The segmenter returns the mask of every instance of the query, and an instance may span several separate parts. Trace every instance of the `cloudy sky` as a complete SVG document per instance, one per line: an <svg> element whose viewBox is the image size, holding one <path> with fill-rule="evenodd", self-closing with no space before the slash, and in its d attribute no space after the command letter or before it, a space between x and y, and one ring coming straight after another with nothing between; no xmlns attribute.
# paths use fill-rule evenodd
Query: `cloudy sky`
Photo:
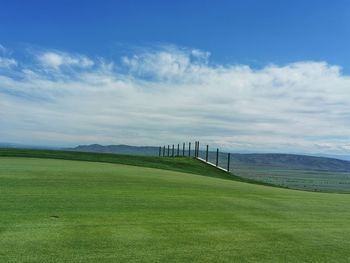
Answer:
<svg viewBox="0 0 350 263"><path fill-rule="evenodd" d="M270 46L269 53L260 48L261 54L255 59L249 51L234 57L236 48L220 47L220 41L215 46L196 44L192 38L188 40L178 31L179 39L175 41L162 33L159 27L145 23L144 28L149 34L156 34L151 41L140 36L139 41L126 37L116 36L111 33L109 43L102 44L98 42L77 45L68 36L73 33L67 28L67 40L59 42L41 41L33 27L48 20L48 24L61 25L61 29L42 27L41 35L51 39L65 31L64 25L59 18L50 19L48 15L35 19L37 9L27 10L33 16L28 18L32 25L16 25L0 34L0 141L35 145L68 146L93 143L108 144L155 145L197 140L234 151L346 154L350 153L350 77L348 73L348 65L331 52L319 52L314 56L301 54L313 54L298 41L293 42L300 49L298 57L292 54L295 50L291 43L288 57L278 55L279 49L273 54L274 45ZM104 30L112 32L112 28L95 27L92 20L88 28L98 36ZM6 6L7 16L0 19L5 26L11 19L11 6ZM173 21L168 26L174 32L183 25ZM253 49L263 43L238 40L245 43ZM110 19L102 23L110 26L117 22ZM134 24L129 21L124 23L132 31ZM121 5L119 9L128 11L130 7ZM230 21L234 24L240 22L243 28L245 21ZM243 31L239 31L235 37L243 37ZM289 29L292 33L294 28L290 20ZM273 35L276 28L271 31L265 33ZM82 41L86 38L84 31L81 36ZM315 39L323 36L315 33ZM349 21L342 20L344 27ZM82 24L78 29L87 29ZM37 1L37 8L43 4ZM227 36L228 41L232 41L232 37ZM254 27L248 23L247 28ZM273 39L265 39L271 43ZM28 30L34 33L28 35ZM226 50L226 57L222 49Z"/></svg>

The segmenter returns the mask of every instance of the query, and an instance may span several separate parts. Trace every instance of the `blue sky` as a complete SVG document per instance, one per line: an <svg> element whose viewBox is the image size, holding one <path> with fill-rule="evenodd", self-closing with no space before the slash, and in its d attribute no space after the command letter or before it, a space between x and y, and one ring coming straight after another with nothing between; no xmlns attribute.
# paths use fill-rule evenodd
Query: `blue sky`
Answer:
<svg viewBox="0 0 350 263"><path fill-rule="evenodd" d="M350 43L350 2L346 0L328 1L303 1L299 0L287 1L273 0L259 1L255 0L215 1L96 1L37 1L3 1L0 10L0 39L3 44L29 44L94 55L117 56L121 45L141 45L157 43L169 43L211 51L213 63L242 63L260 67L268 63L283 64L303 60L325 61L342 66L346 72L350 72L350 54L348 50Z"/></svg>
<svg viewBox="0 0 350 263"><path fill-rule="evenodd" d="M93 143L114 144L154 145L192 140L199 140L230 150L241 151L349 154L350 104L348 100L350 93L350 33L350 1L240 1L2 1L0 11L0 137L4 142L59 146Z"/></svg>

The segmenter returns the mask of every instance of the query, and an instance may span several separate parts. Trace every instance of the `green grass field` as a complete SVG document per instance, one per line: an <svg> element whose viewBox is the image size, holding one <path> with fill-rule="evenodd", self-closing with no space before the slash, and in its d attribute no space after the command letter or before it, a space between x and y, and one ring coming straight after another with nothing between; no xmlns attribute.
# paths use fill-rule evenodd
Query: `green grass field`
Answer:
<svg viewBox="0 0 350 263"><path fill-rule="evenodd" d="M224 173L192 159L186 158L161 159L155 158L143 159L138 157L99 155L95 158L83 156L78 153L62 158L62 153L33 151L17 155L26 156L31 154L41 158L0 157L0 262L350 262L350 195L342 194L305 192L240 182ZM91 162L63 159L87 159ZM2 155L12 155L7 151L3 150ZM97 160L110 162L92 162Z"/></svg>

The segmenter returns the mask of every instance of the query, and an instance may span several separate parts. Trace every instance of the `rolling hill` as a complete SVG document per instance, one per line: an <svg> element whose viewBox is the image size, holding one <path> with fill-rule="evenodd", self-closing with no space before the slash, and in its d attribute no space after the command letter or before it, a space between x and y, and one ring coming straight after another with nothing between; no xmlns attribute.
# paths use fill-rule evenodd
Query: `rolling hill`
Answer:
<svg viewBox="0 0 350 263"><path fill-rule="evenodd" d="M309 159L316 159L311 170L309 165L303 170L296 160L297 169L290 166L279 167L280 163L274 167L275 161L273 156L263 155L270 157L263 160L267 163L261 164L262 157L260 155L257 162L253 158L247 162L246 158L251 155L245 155L244 161L236 161L239 158L231 160L231 172L230 179L273 185L281 187L311 191L333 192L346 193L350 193L350 172L344 172L338 168L331 170L320 170L320 166L325 169L324 161L326 161L326 168L330 168L333 161L335 165L339 160L327 158L318 158L312 157ZM116 163L134 165L143 165L156 168L167 169L178 171L196 171L205 169L207 174L211 174L212 168L218 176L216 169L199 162L194 166L190 158L176 157L176 162L174 162L174 158L168 157L159 158L155 156L110 154L104 153L50 150L5 148L0 148L0 156L26 157L49 158L55 158L73 160L92 161ZM221 167L226 167L227 154L220 154L220 163ZM215 162L213 153L208 160ZM227 179L227 175L225 172L221 177Z"/></svg>

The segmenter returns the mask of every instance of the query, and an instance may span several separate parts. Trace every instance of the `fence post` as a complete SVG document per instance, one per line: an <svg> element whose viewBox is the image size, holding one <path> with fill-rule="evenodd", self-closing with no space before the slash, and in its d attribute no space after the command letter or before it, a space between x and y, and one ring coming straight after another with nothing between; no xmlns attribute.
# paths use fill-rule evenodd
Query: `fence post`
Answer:
<svg viewBox="0 0 350 263"><path fill-rule="evenodd" d="M165 155L165 144L163 147L163 158Z"/></svg>
<svg viewBox="0 0 350 263"><path fill-rule="evenodd" d="M197 158L199 158L199 153L200 143L201 142L197 141Z"/></svg>
<svg viewBox="0 0 350 263"><path fill-rule="evenodd" d="M206 149L206 162L208 162L208 153L209 147L207 144Z"/></svg>
<svg viewBox="0 0 350 263"><path fill-rule="evenodd" d="M159 148L159 158L161 155L161 145Z"/></svg>
<svg viewBox="0 0 350 263"><path fill-rule="evenodd" d="M174 157L174 143L172 146L172 157Z"/></svg>
<svg viewBox="0 0 350 263"><path fill-rule="evenodd" d="M195 141L194 152L194 157L196 157L197 141Z"/></svg>
<svg viewBox="0 0 350 263"><path fill-rule="evenodd" d="M189 158L191 155L191 142L189 142Z"/></svg>
<svg viewBox="0 0 350 263"><path fill-rule="evenodd" d="M177 156L179 156L180 145L179 147L180 144L178 144L177 149Z"/></svg>
<svg viewBox="0 0 350 263"><path fill-rule="evenodd" d="M183 143L183 150L182 153L183 151L183 156L185 156L185 143Z"/></svg>
<svg viewBox="0 0 350 263"><path fill-rule="evenodd" d="M230 153L228 153L228 159L227 170L229 173L230 167Z"/></svg>
<svg viewBox="0 0 350 263"><path fill-rule="evenodd" d="M168 158L169 156L170 146L168 144L167 153Z"/></svg>
<svg viewBox="0 0 350 263"><path fill-rule="evenodd" d="M216 158L216 167L218 167L219 155L219 150L217 147Z"/></svg>

